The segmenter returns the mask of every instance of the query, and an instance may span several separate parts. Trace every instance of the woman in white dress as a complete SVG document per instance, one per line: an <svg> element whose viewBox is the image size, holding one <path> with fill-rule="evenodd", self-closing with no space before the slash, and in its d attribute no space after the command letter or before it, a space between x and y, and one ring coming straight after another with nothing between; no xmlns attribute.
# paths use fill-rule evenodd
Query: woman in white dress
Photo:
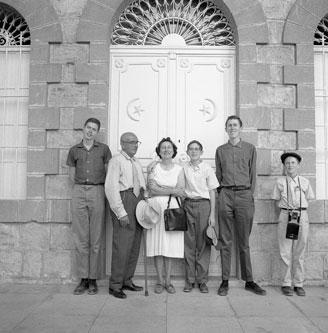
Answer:
<svg viewBox="0 0 328 333"><path fill-rule="evenodd" d="M179 165L175 164L172 159L177 155L177 146L172 142L170 138L165 138L161 140L156 148L156 153L161 158L160 162L153 162L148 166L147 171L148 175L147 180L147 185L150 196L155 198L162 208L162 212L161 221L155 225L155 227L147 230L147 256L154 257L154 261L157 274L157 281L154 292L160 294L166 289L168 293L175 293L175 289L171 282L171 278L172 258L184 258L184 231L165 231L164 218L164 211L168 206L169 195L172 195L170 208L178 208L176 197L184 198L185 194L184 189L185 182L183 168Z"/></svg>

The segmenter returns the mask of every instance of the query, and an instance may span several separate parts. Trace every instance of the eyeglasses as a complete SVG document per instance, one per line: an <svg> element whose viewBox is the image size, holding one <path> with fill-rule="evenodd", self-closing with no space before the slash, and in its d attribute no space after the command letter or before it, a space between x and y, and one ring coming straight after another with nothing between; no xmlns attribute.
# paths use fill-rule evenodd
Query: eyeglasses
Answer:
<svg viewBox="0 0 328 333"><path fill-rule="evenodd" d="M188 148L188 151L192 151L190 152L195 151L197 152L202 150L199 148Z"/></svg>
<svg viewBox="0 0 328 333"><path fill-rule="evenodd" d="M138 141L122 141L122 142L133 145L141 145L142 142Z"/></svg>

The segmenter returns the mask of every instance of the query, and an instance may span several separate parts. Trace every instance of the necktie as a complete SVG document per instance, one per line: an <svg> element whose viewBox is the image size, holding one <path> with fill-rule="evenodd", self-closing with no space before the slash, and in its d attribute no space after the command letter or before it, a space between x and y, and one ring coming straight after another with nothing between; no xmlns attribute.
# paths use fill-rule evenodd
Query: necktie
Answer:
<svg viewBox="0 0 328 333"><path fill-rule="evenodd" d="M138 173L135 163L132 159L131 159L133 174L133 192L136 197L138 197L140 193L140 185Z"/></svg>

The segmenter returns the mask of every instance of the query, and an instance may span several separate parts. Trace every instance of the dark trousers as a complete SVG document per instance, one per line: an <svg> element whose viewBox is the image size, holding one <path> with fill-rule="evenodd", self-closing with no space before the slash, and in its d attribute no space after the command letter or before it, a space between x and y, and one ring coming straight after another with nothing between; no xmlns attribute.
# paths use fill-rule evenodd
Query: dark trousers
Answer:
<svg viewBox="0 0 328 333"><path fill-rule="evenodd" d="M125 209L128 215L130 224L125 227L121 227L120 222L112 211L113 231L112 256L111 275L109 283L109 287L113 289L121 289L123 285L131 285L135 271L139 255L142 232L142 228L137 221L135 213L137 204L141 199L141 195L137 199L132 191L123 191L121 194L122 201Z"/></svg>
<svg viewBox="0 0 328 333"><path fill-rule="evenodd" d="M230 189L222 188L219 194L218 201L219 229L219 237L222 244L221 254L222 272L222 279L227 281L230 277L232 245L232 226L235 222L236 235L238 241L241 271L241 276L244 281L253 281L251 262L250 255L249 238L252 228L254 212L254 202L253 195L251 190L234 191Z"/></svg>
<svg viewBox="0 0 328 333"><path fill-rule="evenodd" d="M184 251L185 261L186 281L193 284L195 281L199 284L208 282L208 276L211 250L211 246L205 242L204 234L207 227L210 213L210 200L202 201L192 201L186 200L184 206L187 217L188 229L184 235Z"/></svg>

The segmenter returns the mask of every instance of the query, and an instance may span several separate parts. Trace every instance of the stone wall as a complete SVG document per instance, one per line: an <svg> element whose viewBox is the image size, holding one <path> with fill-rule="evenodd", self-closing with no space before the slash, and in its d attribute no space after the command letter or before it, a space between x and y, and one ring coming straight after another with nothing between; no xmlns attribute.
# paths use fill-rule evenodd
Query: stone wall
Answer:
<svg viewBox="0 0 328 333"><path fill-rule="evenodd" d="M90 116L98 117L102 124L100 140L107 143L109 75L109 54L110 36L116 17L130 1L112 0L51 0L22 2L17 0L2 0L24 15L30 28L32 37L31 50L27 183L27 199L22 201L12 200L0 201L0 277L5 280L69 281L75 278L73 245L70 228L70 201L71 191L66 163L68 148L81 139L81 128L85 119ZM256 194L256 211L251 241L254 275L256 279L271 283L278 283L279 261L276 231L278 213L270 197L274 180L283 173L280 156L284 150L298 150L304 158L300 172L309 178L315 189L315 138L313 46L313 33L320 20L328 11L328 2L320 0L214 0L233 24L237 37L237 112L244 121L244 139L255 144L258 149L258 180ZM306 258L306 275L309 283L326 283L328 270L328 229L327 202L316 200L310 207L311 226Z"/></svg>

